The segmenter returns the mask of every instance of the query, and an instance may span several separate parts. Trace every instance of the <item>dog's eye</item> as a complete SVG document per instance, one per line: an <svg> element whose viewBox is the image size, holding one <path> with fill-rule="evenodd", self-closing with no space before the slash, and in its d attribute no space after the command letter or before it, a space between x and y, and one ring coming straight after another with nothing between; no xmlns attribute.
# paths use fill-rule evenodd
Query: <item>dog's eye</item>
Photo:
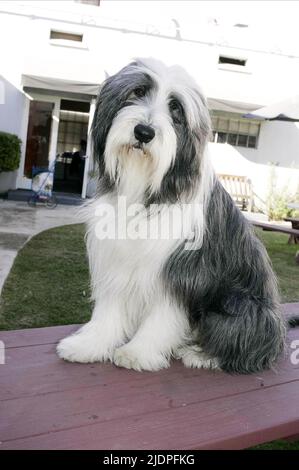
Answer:
<svg viewBox="0 0 299 470"><path fill-rule="evenodd" d="M169 103L169 109L174 122L174 123L179 124L182 122L182 109L180 104L176 99L172 99Z"/></svg>
<svg viewBox="0 0 299 470"><path fill-rule="evenodd" d="M142 86L135 88L134 91L135 96L137 96L139 98L144 97L146 93L146 88Z"/></svg>

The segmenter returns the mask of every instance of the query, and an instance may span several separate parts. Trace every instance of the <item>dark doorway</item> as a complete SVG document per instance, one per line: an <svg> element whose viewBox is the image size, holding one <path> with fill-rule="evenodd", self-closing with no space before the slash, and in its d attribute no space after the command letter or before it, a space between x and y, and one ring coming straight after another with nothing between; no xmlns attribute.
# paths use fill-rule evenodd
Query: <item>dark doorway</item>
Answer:
<svg viewBox="0 0 299 470"><path fill-rule="evenodd" d="M30 104L27 137L24 173L25 177L32 178L32 171L33 167L43 167L48 168L49 153L52 119L52 112L54 108L54 103L34 100L30 102Z"/></svg>
<svg viewBox="0 0 299 470"><path fill-rule="evenodd" d="M54 191L77 193L81 194L84 175L85 162L89 117L90 103L71 100L61 100L58 132L57 151L54 179Z"/></svg>

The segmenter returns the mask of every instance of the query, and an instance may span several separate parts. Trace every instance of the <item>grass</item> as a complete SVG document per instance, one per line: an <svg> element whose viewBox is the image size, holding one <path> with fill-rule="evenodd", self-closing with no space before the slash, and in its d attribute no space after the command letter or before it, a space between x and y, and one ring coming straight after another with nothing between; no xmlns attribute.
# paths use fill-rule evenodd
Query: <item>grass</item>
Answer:
<svg viewBox="0 0 299 470"><path fill-rule="evenodd" d="M89 319L91 311L91 306L89 302L89 284L88 263L85 255L84 236L84 226L79 224L65 226L45 231L32 238L21 250L18 255L3 288L0 304L0 329L18 329L77 323L83 323Z"/></svg>
<svg viewBox="0 0 299 470"><path fill-rule="evenodd" d="M4 286L0 303L0 329L14 329L38 327L77 323L82 323L89 319L91 312L91 306L89 300L89 283L88 266L85 251L83 225L78 224L60 227L43 232L32 238L22 249L19 253ZM267 232L257 230L258 235L265 244L279 280L281 294L283 302L299 301L298 265L295 264L294 256L298 246L287 244L287 235Z"/></svg>
<svg viewBox="0 0 299 470"><path fill-rule="evenodd" d="M294 244L291 245L287 244L288 236L289 235L271 232L265 232L260 229L256 229L257 235L263 242L266 247L267 251L272 262L273 267L278 279L282 302L299 302L299 267L295 261L295 253L299 250L299 246Z"/></svg>
<svg viewBox="0 0 299 470"><path fill-rule="evenodd" d="M281 440L277 440L279 441L275 441L256 446L251 450L299 450L299 441L293 442Z"/></svg>
<svg viewBox="0 0 299 470"><path fill-rule="evenodd" d="M17 329L77 323L82 323L90 319L91 305L89 301L89 276L84 241L84 227L80 224L60 227L43 232L31 239L20 251L4 286L0 303L0 329ZM267 232L257 229L257 233L264 243L266 247L278 278L283 302L299 301L299 284L298 280L299 266L295 264L294 256L298 248L294 245L287 245L287 235ZM255 449L299 449L299 442L276 441L255 447Z"/></svg>

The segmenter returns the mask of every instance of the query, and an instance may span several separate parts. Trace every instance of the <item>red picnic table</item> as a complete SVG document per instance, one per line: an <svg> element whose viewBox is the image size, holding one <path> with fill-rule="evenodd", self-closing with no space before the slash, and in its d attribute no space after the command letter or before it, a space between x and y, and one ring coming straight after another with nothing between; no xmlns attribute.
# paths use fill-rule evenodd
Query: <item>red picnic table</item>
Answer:
<svg viewBox="0 0 299 470"><path fill-rule="evenodd" d="M5 343L6 364L0 366L0 449L168 449L242 449L267 441L299 435L299 364L291 361L292 348L278 364L276 370L245 376L232 376L220 371L212 371L184 368L180 362L173 361L170 368L156 372L139 372L118 368L112 364L85 364L67 363L57 357L55 350L57 341L75 330L77 325L1 332L0 339ZM289 331L288 342L299 347L299 327ZM283 308L286 315L299 312L298 304L284 304Z"/></svg>

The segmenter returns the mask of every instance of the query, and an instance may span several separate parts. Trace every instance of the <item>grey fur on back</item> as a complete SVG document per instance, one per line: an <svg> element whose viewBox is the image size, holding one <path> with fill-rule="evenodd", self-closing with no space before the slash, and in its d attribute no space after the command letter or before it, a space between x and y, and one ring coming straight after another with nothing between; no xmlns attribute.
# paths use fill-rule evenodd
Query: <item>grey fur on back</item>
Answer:
<svg viewBox="0 0 299 470"><path fill-rule="evenodd" d="M284 349L286 330L285 322L280 312L277 282L264 246L255 235L251 225L244 217L217 179L210 198L207 213L207 224L202 247L195 251L185 251L182 244L166 262L163 272L166 287L179 304L183 306L187 313L198 343L207 354L218 359L220 367L227 372L250 373L271 367Z"/></svg>

